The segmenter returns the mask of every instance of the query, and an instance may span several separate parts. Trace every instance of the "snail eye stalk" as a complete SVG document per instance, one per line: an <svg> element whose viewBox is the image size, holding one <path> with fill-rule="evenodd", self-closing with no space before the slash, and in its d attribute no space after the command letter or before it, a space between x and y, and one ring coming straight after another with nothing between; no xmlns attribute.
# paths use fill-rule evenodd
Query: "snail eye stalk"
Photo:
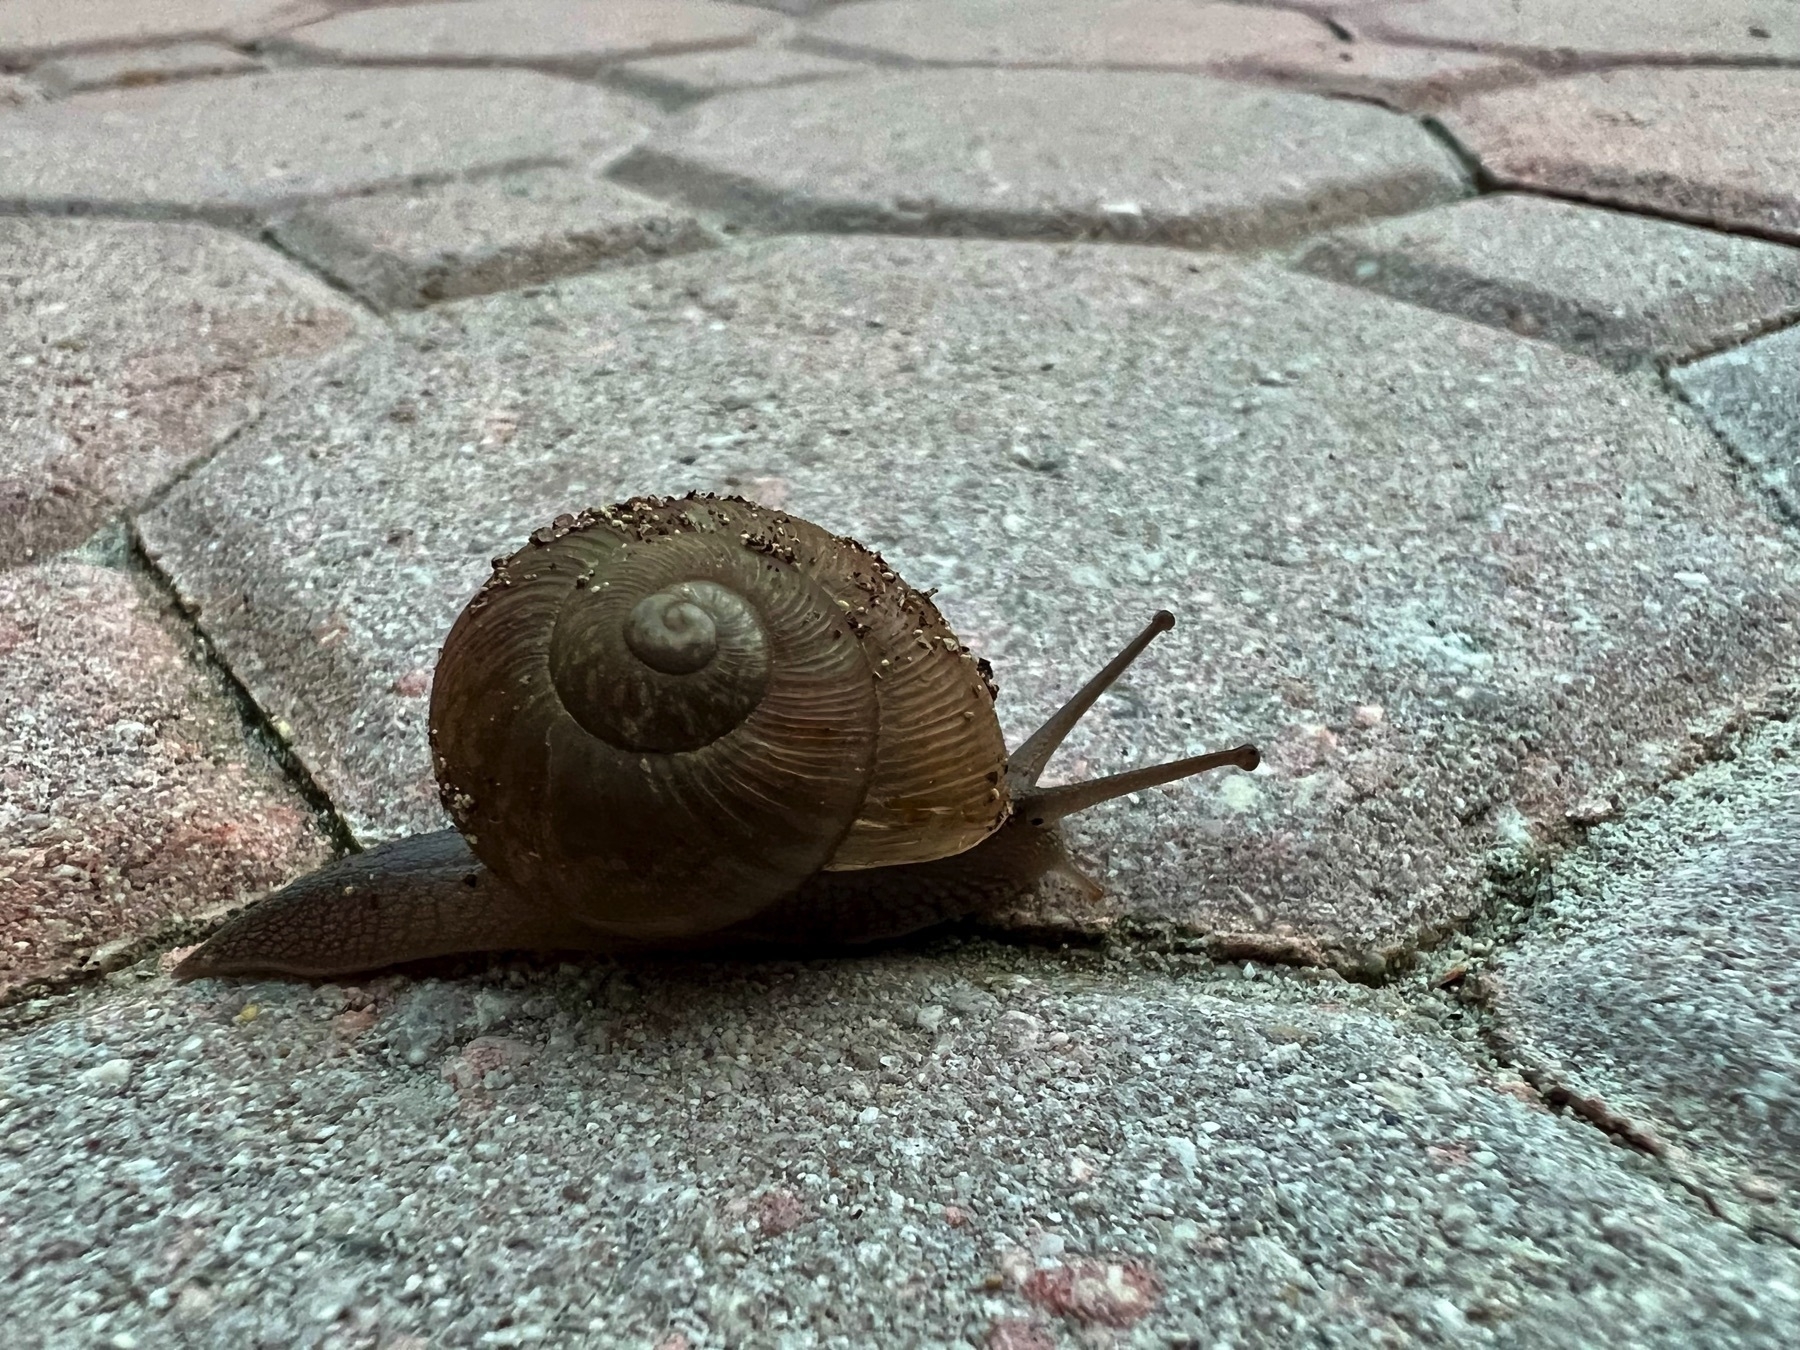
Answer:
<svg viewBox="0 0 1800 1350"><path fill-rule="evenodd" d="M1222 767L1253 771L1260 762L1260 753L1255 746L1246 745L1073 784L1041 789L1036 784L1050 758L1097 698L1119 678L1158 635L1174 627L1174 616L1166 610L1156 612L1147 626L1018 748L1009 761L1005 777L1016 815L1029 818L1033 824L1046 824L1104 801Z"/></svg>

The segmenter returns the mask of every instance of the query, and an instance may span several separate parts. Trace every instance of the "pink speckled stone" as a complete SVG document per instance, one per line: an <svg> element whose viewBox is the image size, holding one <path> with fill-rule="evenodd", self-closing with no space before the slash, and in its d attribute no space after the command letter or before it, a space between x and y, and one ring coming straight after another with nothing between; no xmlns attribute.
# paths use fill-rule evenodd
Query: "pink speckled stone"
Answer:
<svg viewBox="0 0 1800 1350"><path fill-rule="evenodd" d="M1443 115L1444 122L1496 177L1509 185L1549 189L1727 228L1749 229L1800 242L1800 70L1643 68L1594 73L1470 98Z"/></svg>
<svg viewBox="0 0 1800 1350"><path fill-rule="evenodd" d="M78 544L108 516L138 503L255 416L264 400L355 331L354 309L339 296L266 248L207 226L116 221L14 218L0 224L0 568Z"/></svg>
<svg viewBox="0 0 1800 1350"><path fill-rule="evenodd" d="M247 748L236 711L158 612L158 603L125 573L73 562L59 562L0 574L0 996L67 970L108 942L152 930L161 921L249 897L326 859L330 850L303 803L276 771Z"/></svg>

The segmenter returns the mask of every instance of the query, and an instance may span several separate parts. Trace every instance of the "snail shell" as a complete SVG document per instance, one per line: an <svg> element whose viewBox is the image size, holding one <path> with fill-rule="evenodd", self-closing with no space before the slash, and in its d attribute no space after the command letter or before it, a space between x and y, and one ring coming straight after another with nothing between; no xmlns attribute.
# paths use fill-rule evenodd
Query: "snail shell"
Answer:
<svg viewBox="0 0 1800 1350"><path fill-rule="evenodd" d="M430 738L442 800L457 828L387 843L304 876L236 916L176 968L179 976L267 972L309 976L343 975L433 956L514 948L624 950L855 943L900 935L1017 899L1054 871L1098 894L1070 859L1057 821L1104 800L1222 766L1255 769L1260 756L1250 745L1046 790L1037 779L1070 728L1174 617L1163 611L1009 758L999 728L989 670L956 639L927 595L911 590L874 551L797 518L734 498L645 498L558 519L495 569L452 627L439 659L430 706Z"/></svg>
<svg viewBox="0 0 1800 1350"><path fill-rule="evenodd" d="M874 551L793 517L741 501L697 498L635 501L559 519L497 568L454 625L441 653L430 702L431 738L443 804L481 862L523 895L543 899L602 933L635 938L681 937L728 927L792 893L813 873L922 862L966 851L1003 823L1005 749L993 711L994 688L928 598L904 584Z"/></svg>

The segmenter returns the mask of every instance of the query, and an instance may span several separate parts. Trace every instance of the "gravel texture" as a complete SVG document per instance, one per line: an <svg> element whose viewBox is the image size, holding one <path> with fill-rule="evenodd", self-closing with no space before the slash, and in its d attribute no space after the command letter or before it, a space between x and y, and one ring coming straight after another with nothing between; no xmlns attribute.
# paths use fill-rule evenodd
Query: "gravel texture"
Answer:
<svg viewBox="0 0 1800 1350"><path fill-rule="evenodd" d="M639 106L618 94L525 71L366 70L312 69L86 94L23 109L11 116L0 144L0 203L141 210L204 211L236 222L303 197L333 195L407 181L576 158L598 164L629 150L644 134Z"/></svg>
<svg viewBox="0 0 1800 1350"><path fill-rule="evenodd" d="M1428 205L1462 195L1467 186L1448 152L1415 123L1378 108L1179 74L964 69L876 75L857 80L722 96L686 113L657 134L619 173L661 195L680 192L705 205L782 227L1018 236L1097 235L1215 247L1254 247L1334 224ZM1279 176L1254 170L1279 159Z"/></svg>
<svg viewBox="0 0 1800 1350"><path fill-rule="evenodd" d="M244 745L238 712L189 650L190 643L141 581L116 571L71 560L0 572L0 936L0 1000L34 981L55 978L77 967L99 948L145 934L163 921L243 901L323 861L327 851L304 806L271 765Z"/></svg>
<svg viewBox="0 0 1800 1350"><path fill-rule="evenodd" d="M1793 516L1800 516L1800 328L1792 328L1671 372L1672 382L1741 457L1755 470L1761 482Z"/></svg>
<svg viewBox="0 0 1800 1350"><path fill-rule="evenodd" d="M1555 349L1279 269L1158 250L880 240L788 240L464 304L402 321L396 338L343 359L310 395L278 410L140 523L148 545L236 670L363 838L438 826L425 749L424 700L439 641L496 556L562 511L646 491L739 490L877 546L996 668L1007 740L1016 743L1162 605L1183 619L1077 733L1053 771L1074 778L1255 740L1267 765L1160 790L1078 817L1077 839L1129 915L1372 965L1472 911L1488 852L1554 836L1598 801L1640 793L1693 758L1697 735L1752 703L1792 644L1792 546L1733 482L1728 455L1648 379L1623 379Z"/></svg>
<svg viewBox="0 0 1800 1350"><path fill-rule="evenodd" d="M1529 336L1538 336L1620 366L1696 356L1800 315L1800 249L1703 230L1656 219L1519 194L1497 194L1335 234L1301 252L1296 263L1302 269Z"/></svg>
<svg viewBox="0 0 1800 1350"><path fill-rule="evenodd" d="M308 204L274 220L271 232L284 248L330 275L379 309L398 309L519 287L602 266L651 260L710 246L716 240L692 215L610 183L591 170L544 169Z"/></svg>
<svg viewBox="0 0 1800 1350"><path fill-rule="evenodd" d="M15 1256L8 1303L44 1344L519 1345L1244 1345L1585 1344L1583 1326L1635 1347L1778 1347L1800 1336L1800 1254L1716 1222L1645 1159L1542 1107L1519 1081L1485 1072L1437 1038L1398 1029L1368 990L1270 979L1186 979L980 949L824 965L593 967L344 986L118 980L0 1041L0 1222Z"/></svg>
<svg viewBox="0 0 1800 1350"><path fill-rule="evenodd" d="M354 332L353 308L301 270L244 240L201 226L0 218L0 569L75 545L110 515L152 493L254 418L266 396L284 387Z"/></svg>

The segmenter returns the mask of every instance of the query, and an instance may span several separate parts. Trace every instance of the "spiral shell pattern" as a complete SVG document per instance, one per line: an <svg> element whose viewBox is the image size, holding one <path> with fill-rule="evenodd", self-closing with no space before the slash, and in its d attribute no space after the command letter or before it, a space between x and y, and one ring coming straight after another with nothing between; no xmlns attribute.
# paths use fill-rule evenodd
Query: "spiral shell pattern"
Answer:
<svg viewBox="0 0 1800 1350"><path fill-rule="evenodd" d="M721 929L760 912L820 871L923 861L964 851L997 829L1008 809L1000 783L1005 757L985 669L955 639L928 598L906 587L875 553L806 522L735 498L642 499L559 519L496 569L450 631L431 692L431 737L443 803L481 861L520 891L604 931L637 937L681 936Z"/></svg>

